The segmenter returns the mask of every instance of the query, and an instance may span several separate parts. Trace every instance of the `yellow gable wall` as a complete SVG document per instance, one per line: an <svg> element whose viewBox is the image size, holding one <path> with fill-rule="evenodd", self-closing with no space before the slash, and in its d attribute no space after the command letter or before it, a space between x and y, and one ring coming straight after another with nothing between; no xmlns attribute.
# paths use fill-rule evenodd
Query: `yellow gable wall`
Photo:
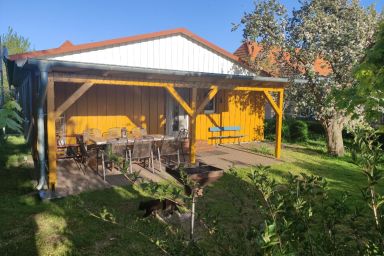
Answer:
<svg viewBox="0 0 384 256"><path fill-rule="evenodd" d="M146 128L149 134L165 134L165 96L167 92L162 88L129 87L123 86L95 85L90 89L75 103L64 113L66 122L66 135L80 134L86 129L93 128L97 128L104 132L113 127L127 127L128 130L132 130L135 126ZM207 139L212 136L242 134L246 136L240 140L244 142L264 139L264 107L265 101L261 93L257 92L237 92L226 90L220 90L216 97L216 112L212 114L200 114L197 118L197 140L208 140L210 144L216 143L220 142ZM71 84L55 84L55 102L56 108L60 105L74 92L79 88L79 85ZM231 132L213 133L208 131L211 126L241 126L241 132ZM221 143L236 143L238 139L222 139ZM204 97L204 93L200 92L198 97L201 102ZM74 139L69 139L67 143L73 143Z"/></svg>
<svg viewBox="0 0 384 256"><path fill-rule="evenodd" d="M197 118L197 140L208 140L209 144L219 143L219 140L207 139L213 136L224 136L241 134L246 136L239 141L244 142L264 139L264 109L265 101L261 92L245 92L225 90L220 90L216 96L216 111L212 114L200 114ZM209 128L215 126L240 126L241 130L237 132L233 131L219 132L209 132ZM220 143L237 143L237 139L230 138L228 139L222 139ZM204 97L204 95L200 93L198 97L200 102Z"/></svg>

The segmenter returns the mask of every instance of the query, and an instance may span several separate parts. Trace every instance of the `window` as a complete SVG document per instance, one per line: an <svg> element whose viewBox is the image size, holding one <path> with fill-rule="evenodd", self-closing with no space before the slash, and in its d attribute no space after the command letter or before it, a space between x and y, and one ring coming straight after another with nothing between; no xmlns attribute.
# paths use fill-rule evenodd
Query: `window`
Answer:
<svg viewBox="0 0 384 256"><path fill-rule="evenodd" d="M215 113L216 97L214 97L211 101L210 100L206 106L205 105L204 112L206 114L210 114Z"/></svg>

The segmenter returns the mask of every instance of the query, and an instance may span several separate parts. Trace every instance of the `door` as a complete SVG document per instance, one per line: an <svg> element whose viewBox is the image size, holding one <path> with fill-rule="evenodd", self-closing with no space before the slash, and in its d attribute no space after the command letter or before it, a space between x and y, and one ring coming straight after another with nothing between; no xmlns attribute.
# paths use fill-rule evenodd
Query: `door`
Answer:
<svg viewBox="0 0 384 256"><path fill-rule="evenodd" d="M167 94L166 101L166 133L167 135L176 136L181 129L188 129L189 118L188 115L178 102L175 101L173 97L169 94ZM188 89L184 88L177 88L176 90L183 99L187 102L189 102L189 93Z"/></svg>

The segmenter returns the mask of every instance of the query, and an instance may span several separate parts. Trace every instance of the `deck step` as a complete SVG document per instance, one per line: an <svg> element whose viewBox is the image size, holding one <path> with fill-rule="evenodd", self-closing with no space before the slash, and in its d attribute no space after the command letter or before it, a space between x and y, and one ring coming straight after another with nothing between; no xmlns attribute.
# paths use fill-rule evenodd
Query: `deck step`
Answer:
<svg viewBox="0 0 384 256"><path fill-rule="evenodd" d="M199 140L197 141L196 142L196 148L197 152L201 152L210 151L215 149L214 145L208 144L208 141L204 140Z"/></svg>

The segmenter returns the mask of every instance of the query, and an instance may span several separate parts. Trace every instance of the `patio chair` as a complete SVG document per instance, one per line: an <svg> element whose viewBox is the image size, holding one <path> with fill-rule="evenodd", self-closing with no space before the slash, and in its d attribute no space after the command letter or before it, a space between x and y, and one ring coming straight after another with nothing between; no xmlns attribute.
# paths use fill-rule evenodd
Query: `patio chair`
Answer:
<svg viewBox="0 0 384 256"><path fill-rule="evenodd" d="M107 132L103 133L103 137L107 139L112 139L121 138L121 128L116 127L114 128L109 128Z"/></svg>
<svg viewBox="0 0 384 256"><path fill-rule="evenodd" d="M96 128L91 128L89 129L84 130L83 135L84 142L86 143L88 142L90 137L102 138L102 134L100 130Z"/></svg>
<svg viewBox="0 0 384 256"><path fill-rule="evenodd" d="M93 144L89 145L88 145L91 137L96 138L102 138L102 134L100 130L100 129L95 128L92 128L84 130L83 135L83 141L85 144L87 148L88 154L88 156L90 152L96 152L96 173L98 173L99 161L101 159L101 155L100 152L102 152L102 147Z"/></svg>
<svg viewBox="0 0 384 256"><path fill-rule="evenodd" d="M132 133L133 138L137 139L142 138L142 137L147 135L147 130L144 128L136 127L134 128L133 128L131 133Z"/></svg>
<svg viewBox="0 0 384 256"><path fill-rule="evenodd" d="M177 137L178 140L182 140L187 139L189 135L189 131L188 130L183 128L184 129L180 129L178 134Z"/></svg>
<svg viewBox="0 0 384 256"><path fill-rule="evenodd" d="M161 160L163 156L164 157L166 158L166 162L168 165L171 161L171 157L176 156L177 158L177 166L181 165L180 164L180 143L177 139L173 140L163 139L159 148L157 149L158 153L159 166L160 172L162 168L162 164Z"/></svg>
<svg viewBox="0 0 384 256"><path fill-rule="evenodd" d="M111 168L111 170L115 167L114 164L115 162L120 160L123 159L123 165L128 161L128 157L127 146L126 142L117 142L117 141L113 143L107 144L106 149L102 151L102 155L101 156L102 160L103 178L105 182L106 170L106 165L109 164Z"/></svg>
<svg viewBox="0 0 384 256"><path fill-rule="evenodd" d="M153 150L152 152L153 144L153 139L135 139L132 150L129 149L128 152L129 161L130 173L133 173L132 164L134 161L139 163L143 163L145 168L146 161L148 161L148 167L152 169L152 173L154 173L154 169Z"/></svg>
<svg viewBox="0 0 384 256"><path fill-rule="evenodd" d="M67 159L73 159L78 167L83 173L84 174L87 169L88 163L88 153L86 145L84 142L83 137L82 135L76 135L76 140L77 146L68 146L66 149L66 153Z"/></svg>
<svg viewBox="0 0 384 256"><path fill-rule="evenodd" d="M176 139L178 140L176 141L179 141L180 150L182 157L183 155L183 160L185 163L185 159L184 144L185 140L187 140L189 136L189 132L188 130L183 128L182 130L181 128L178 134Z"/></svg>

